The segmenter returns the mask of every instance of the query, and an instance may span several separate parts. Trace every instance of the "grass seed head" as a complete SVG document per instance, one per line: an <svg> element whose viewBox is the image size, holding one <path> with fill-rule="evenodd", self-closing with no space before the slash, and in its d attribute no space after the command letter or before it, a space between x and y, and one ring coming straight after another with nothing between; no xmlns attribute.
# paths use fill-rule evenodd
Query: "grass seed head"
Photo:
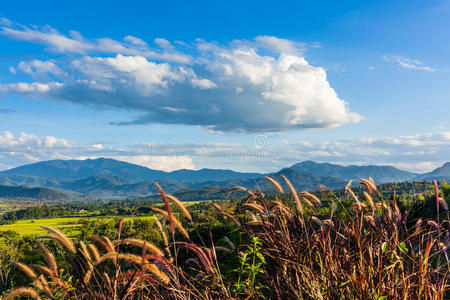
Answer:
<svg viewBox="0 0 450 300"><path fill-rule="evenodd" d="M57 274L57 265L56 260L53 254L48 251L39 241L39 240L36 239L35 242L37 246L40 251L44 256L47 262L48 267L55 273L53 274Z"/></svg>
<svg viewBox="0 0 450 300"><path fill-rule="evenodd" d="M163 251L153 244L147 241L137 239L127 238L128 239L118 240L114 242L115 245L120 244L137 246L143 248L145 247L145 250L152 253L156 254L160 256L164 256L164 255Z"/></svg>
<svg viewBox="0 0 450 300"><path fill-rule="evenodd" d="M54 238L70 251L73 253L76 253L76 249L72 241L65 235L60 231L52 227L46 226L42 226L40 227L54 234L57 238Z"/></svg>
<svg viewBox="0 0 450 300"><path fill-rule="evenodd" d="M284 192L282 187L277 181L272 178L268 176L264 176L264 178L270 182L279 192L283 194Z"/></svg>
<svg viewBox="0 0 450 300"><path fill-rule="evenodd" d="M167 198L177 205L178 207L189 220L192 221L192 217L190 213L183 203L177 198L176 197L172 195L166 194Z"/></svg>
<svg viewBox="0 0 450 300"><path fill-rule="evenodd" d="M34 289L30 288L23 287L19 287L10 292L3 300L10 300L15 298L19 296L28 296L34 299L41 299L37 292Z"/></svg>

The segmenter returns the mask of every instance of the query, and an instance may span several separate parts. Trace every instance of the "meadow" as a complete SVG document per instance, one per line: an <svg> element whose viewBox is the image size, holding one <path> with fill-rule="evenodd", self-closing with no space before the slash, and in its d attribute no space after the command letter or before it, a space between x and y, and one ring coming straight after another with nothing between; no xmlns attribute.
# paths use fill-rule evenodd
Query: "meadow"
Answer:
<svg viewBox="0 0 450 300"><path fill-rule="evenodd" d="M69 236L76 236L79 232L80 225L80 220L91 221L105 221L114 219L118 220L122 218L124 221L137 220L150 220L154 217L151 215L136 215L132 216L122 215L124 216L119 215L97 216L99 212L97 209L93 211L89 211L82 215L47 218L32 219L18 220L13 223L9 224L0 225L0 232L9 231L9 230L14 231L22 235L42 235L47 232L40 226L50 226L62 231ZM202 200L200 201L193 201L183 202L186 207L202 203L207 204L215 200ZM0 208L4 207L5 208L11 207L12 204L0 203ZM155 208L161 206L161 204L155 204Z"/></svg>
<svg viewBox="0 0 450 300"><path fill-rule="evenodd" d="M46 234L47 231L40 226L49 226L57 229L62 231L69 236L76 235L80 226L79 221L80 219L93 220L99 220L120 219L120 216L108 216L106 217L70 217L52 218L32 220L19 220L12 224L0 225L0 232L9 230L14 231L22 235L41 235ZM151 220L154 216L134 216L132 217L123 217L124 221L135 219L146 220Z"/></svg>

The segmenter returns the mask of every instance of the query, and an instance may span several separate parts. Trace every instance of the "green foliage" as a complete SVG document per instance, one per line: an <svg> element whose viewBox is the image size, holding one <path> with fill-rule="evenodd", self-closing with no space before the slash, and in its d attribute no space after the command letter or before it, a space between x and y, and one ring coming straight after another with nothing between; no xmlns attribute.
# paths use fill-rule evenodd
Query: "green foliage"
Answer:
<svg viewBox="0 0 450 300"><path fill-rule="evenodd" d="M258 237L252 235L251 240L251 245L247 246L246 250L239 256L240 262L240 267L234 270L238 274L238 278L236 283L234 283L234 287L233 292L238 295L240 294L244 294L244 292L251 297L261 298L265 298L261 290L268 287L262 284L260 280L257 279L258 275L264 273L264 265L266 264L266 260L261 252L261 248L262 244Z"/></svg>

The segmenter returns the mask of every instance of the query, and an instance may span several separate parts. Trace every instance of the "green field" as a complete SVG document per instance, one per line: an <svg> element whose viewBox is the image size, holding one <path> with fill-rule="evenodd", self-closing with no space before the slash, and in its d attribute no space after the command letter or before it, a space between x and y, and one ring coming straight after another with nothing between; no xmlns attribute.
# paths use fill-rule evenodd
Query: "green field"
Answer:
<svg viewBox="0 0 450 300"><path fill-rule="evenodd" d="M45 234L48 232L40 227L40 225L50 226L62 230L66 230L68 229L72 232L76 231L78 226L77 221L81 219L89 219L86 217L64 217L60 218L41 219L31 220L20 220L13 224L4 225L0 225L0 231L6 231L10 230L15 231L22 235L32 234L33 235L38 235ZM123 220L138 219L150 219L154 216L136 216L134 217L124 217ZM92 219L102 219L121 218L117 216L112 217L92 217Z"/></svg>

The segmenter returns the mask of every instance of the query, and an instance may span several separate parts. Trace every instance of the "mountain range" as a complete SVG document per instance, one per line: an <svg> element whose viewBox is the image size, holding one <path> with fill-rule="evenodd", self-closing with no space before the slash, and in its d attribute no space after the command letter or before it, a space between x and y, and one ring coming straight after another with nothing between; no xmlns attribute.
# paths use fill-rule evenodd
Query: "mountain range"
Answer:
<svg viewBox="0 0 450 300"><path fill-rule="evenodd" d="M418 175L418 174L405 171L389 166L374 166L376 165L360 166L352 165L348 166L344 166L328 163L318 163L311 161L305 161L291 166L291 168L301 172L306 172L322 176L328 176L346 180L365 178L372 177L376 183L384 183L398 181L407 181L415 179Z"/></svg>
<svg viewBox="0 0 450 300"><path fill-rule="evenodd" d="M0 174L9 175L20 175L30 177L36 177L50 179L77 179L100 176L116 176L129 181L135 182L155 180L170 179L182 182L203 181L213 178L217 180L242 179L256 177L262 175L257 173L242 173L229 170L213 169L190 170L184 169L168 172L150 169L145 167L117 160L104 158L97 159L75 160L50 160L22 166L1 172Z"/></svg>
<svg viewBox="0 0 450 300"><path fill-rule="evenodd" d="M344 166L327 163L318 163L311 161L306 161L292 165L277 172L265 174L259 173L244 173L227 170L212 169L190 170L180 170L169 172L154 170L141 166L107 158L81 160L50 160L22 166L0 172L0 185L33 188L39 187L50 188L60 193L64 193L70 195L66 197L56 194L66 199L73 197L87 197L116 199L127 198L140 198L158 194L154 184L156 180L168 192L203 190L207 187L213 187L217 189L226 189L238 186L243 186L254 189L267 190L274 187L262 177L271 176L282 183L281 175L287 176L297 189L315 189L319 183L334 189L344 187L348 180L372 177L377 183L381 183L420 180L450 180L450 162L426 174L418 174L405 171L389 166Z"/></svg>

